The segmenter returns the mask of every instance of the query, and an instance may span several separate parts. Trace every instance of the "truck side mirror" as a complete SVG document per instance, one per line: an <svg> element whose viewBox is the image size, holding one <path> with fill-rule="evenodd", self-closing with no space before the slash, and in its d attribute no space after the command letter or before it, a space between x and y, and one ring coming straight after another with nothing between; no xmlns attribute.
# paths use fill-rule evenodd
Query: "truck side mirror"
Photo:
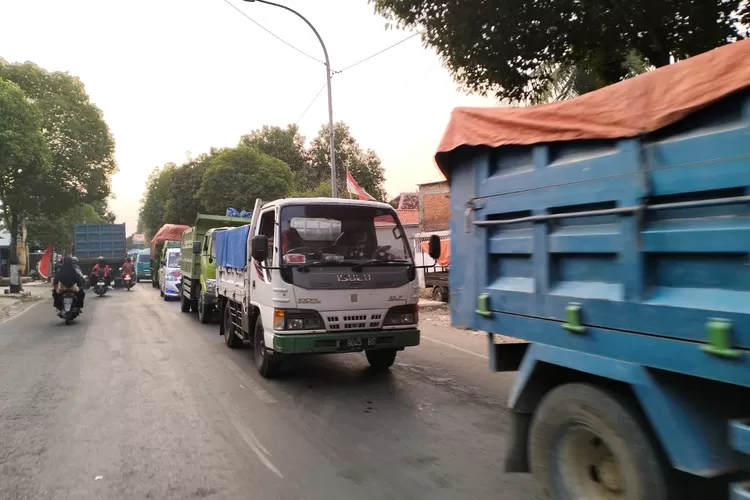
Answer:
<svg viewBox="0 0 750 500"><path fill-rule="evenodd" d="M268 257L268 248L269 240L267 236L263 235L257 235L252 238L251 245L251 254L252 258L259 262L264 262Z"/></svg>
<svg viewBox="0 0 750 500"><path fill-rule="evenodd" d="M192 246L192 252L195 254L200 254L201 250L201 242L199 241L193 241Z"/></svg>
<svg viewBox="0 0 750 500"><path fill-rule="evenodd" d="M429 241L428 253L431 258L436 260L440 257L441 251L441 242L439 236L433 234L430 236Z"/></svg>

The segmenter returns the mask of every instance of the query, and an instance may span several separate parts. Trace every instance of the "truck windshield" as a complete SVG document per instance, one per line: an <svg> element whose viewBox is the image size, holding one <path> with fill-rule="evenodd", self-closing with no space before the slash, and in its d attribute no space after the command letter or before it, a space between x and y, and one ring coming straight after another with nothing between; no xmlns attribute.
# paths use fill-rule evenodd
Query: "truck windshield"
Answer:
<svg viewBox="0 0 750 500"><path fill-rule="evenodd" d="M181 259L181 252L167 252L167 259L166 268L175 268L180 267Z"/></svg>
<svg viewBox="0 0 750 500"><path fill-rule="evenodd" d="M281 265L322 264L326 265L372 263L413 263L407 239L394 211L390 209L367 206L331 205L288 206L281 209Z"/></svg>

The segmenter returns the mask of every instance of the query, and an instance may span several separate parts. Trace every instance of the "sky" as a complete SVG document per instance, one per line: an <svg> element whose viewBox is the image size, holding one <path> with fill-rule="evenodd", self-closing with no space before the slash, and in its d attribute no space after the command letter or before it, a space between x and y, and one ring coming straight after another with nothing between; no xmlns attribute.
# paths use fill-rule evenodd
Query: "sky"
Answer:
<svg viewBox="0 0 750 500"><path fill-rule="evenodd" d="M284 126L296 122L309 141L328 118L325 91L307 108L325 83L325 66L288 47L236 11L233 5L281 38L315 58L323 59L322 50L312 31L294 15L276 7L237 0L131 0L127 2L104 2L100 0L0 0L0 57L11 62L32 61L50 71L66 71L81 78L91 99L101 109L115 139L119 172L113 178L114 197L109 206L130 234L136 230L139 203L150 170L167 162L179 162L215 147L235 145L240 136L264 125ZM385 187L390 196L417 189L415 184L443 179L432 158L454 106L495 106L495 100L461 92L433 49L425 48L418 35L375 57L334 76L332 84L334 121L344 120L362 147L374 149L382 160L386 176ZM340 70L408 37L412 32L385 28L386 23L366 0L276 0L304 14L320 33L328 49L333 71Z"/></svg>

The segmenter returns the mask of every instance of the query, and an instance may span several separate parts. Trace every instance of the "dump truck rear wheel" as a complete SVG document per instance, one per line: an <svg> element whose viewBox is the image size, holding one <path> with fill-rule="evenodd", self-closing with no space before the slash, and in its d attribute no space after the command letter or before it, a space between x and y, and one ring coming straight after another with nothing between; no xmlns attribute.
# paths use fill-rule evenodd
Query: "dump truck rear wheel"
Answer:
<svg viewBox="0 0 750 500"><path fill-rule="evenodd" d="M627 500L666 500L668 493L666 476L669 472L660 457L635 406L628 400L612 392L587 384L574 383L560 386L554 389L543 398L532 419L528 447L531 469L535 478L542 486L547 496L554 499L585 498L592 500L606 500L612 498L621 498Z"/></svg>

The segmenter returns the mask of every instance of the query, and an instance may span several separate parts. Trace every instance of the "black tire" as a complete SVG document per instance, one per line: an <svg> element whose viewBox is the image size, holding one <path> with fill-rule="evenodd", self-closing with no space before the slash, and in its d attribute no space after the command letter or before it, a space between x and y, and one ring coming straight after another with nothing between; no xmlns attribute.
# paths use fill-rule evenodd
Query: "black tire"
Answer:
<svg viewBox="0 0 750 500"><path fill-rule="evenodd" d="M444 287L438 286L434 286L432 291L433 299L440 302L446 302L447 295L445 290Z"/></svg>
<svg viewBox="0 0 750 500"><path fill-rule="evenodd" d="M225 344L233 350L242 346L242 339L237 336L235 332L236 328L232 322L231 312L229 303L226 303L224 308L223 323L224 327L223 328Z"/></svg>
<svg viewBox="0 0 750 500"><path fill-rule="evenodd" d="M65 319L65 324L66 326L71 324L72 323L72 319L68 318Z"/></svg>
<svg viewBox="0 0 750 500"><path fill-rule="evenodd" d="M191 301L184 296L181 289L180 291L181 311L187 314L190 310L190 305Z"/></svg>
<svg viewBox="0 0 750 500"><path fill-rule="evenodd" d="M397 353L396 349L379 349L377 350L369 350L365 351L366 357L372 369L379 371L386 371L392 366L395 361Z"/></svg>
<svg viewBox="0 0 750 500"><path fill-rule="evenodd" d="M203 324L207 324L211 322L214 306L210 304L206 304L204 300L204 294L200 294L198 302L198 316L199 322Z"/></svg>
<svg viewBox="0 0 750 500"><path fill-rule="evenodd" d="M256 367L261 375L265 378L274 378L278 373L280 364L277 355L272 351L267 349L265 343L264 330L260 316L258 318L255 325L253 336L254 356Z"/></svg>
<svg viewBox="0 0 750 500"><path fill-rule="evenodd" d="M557 387L544 397L532 418L528 446L529 459L532 473L550 499L567 499L586 498L592 500L605 499L624 491L622 498L629 500L664 500L668 499L667 469L648 433L637 410L631 402L615 393L592 385L575 383Z"/></svg>

